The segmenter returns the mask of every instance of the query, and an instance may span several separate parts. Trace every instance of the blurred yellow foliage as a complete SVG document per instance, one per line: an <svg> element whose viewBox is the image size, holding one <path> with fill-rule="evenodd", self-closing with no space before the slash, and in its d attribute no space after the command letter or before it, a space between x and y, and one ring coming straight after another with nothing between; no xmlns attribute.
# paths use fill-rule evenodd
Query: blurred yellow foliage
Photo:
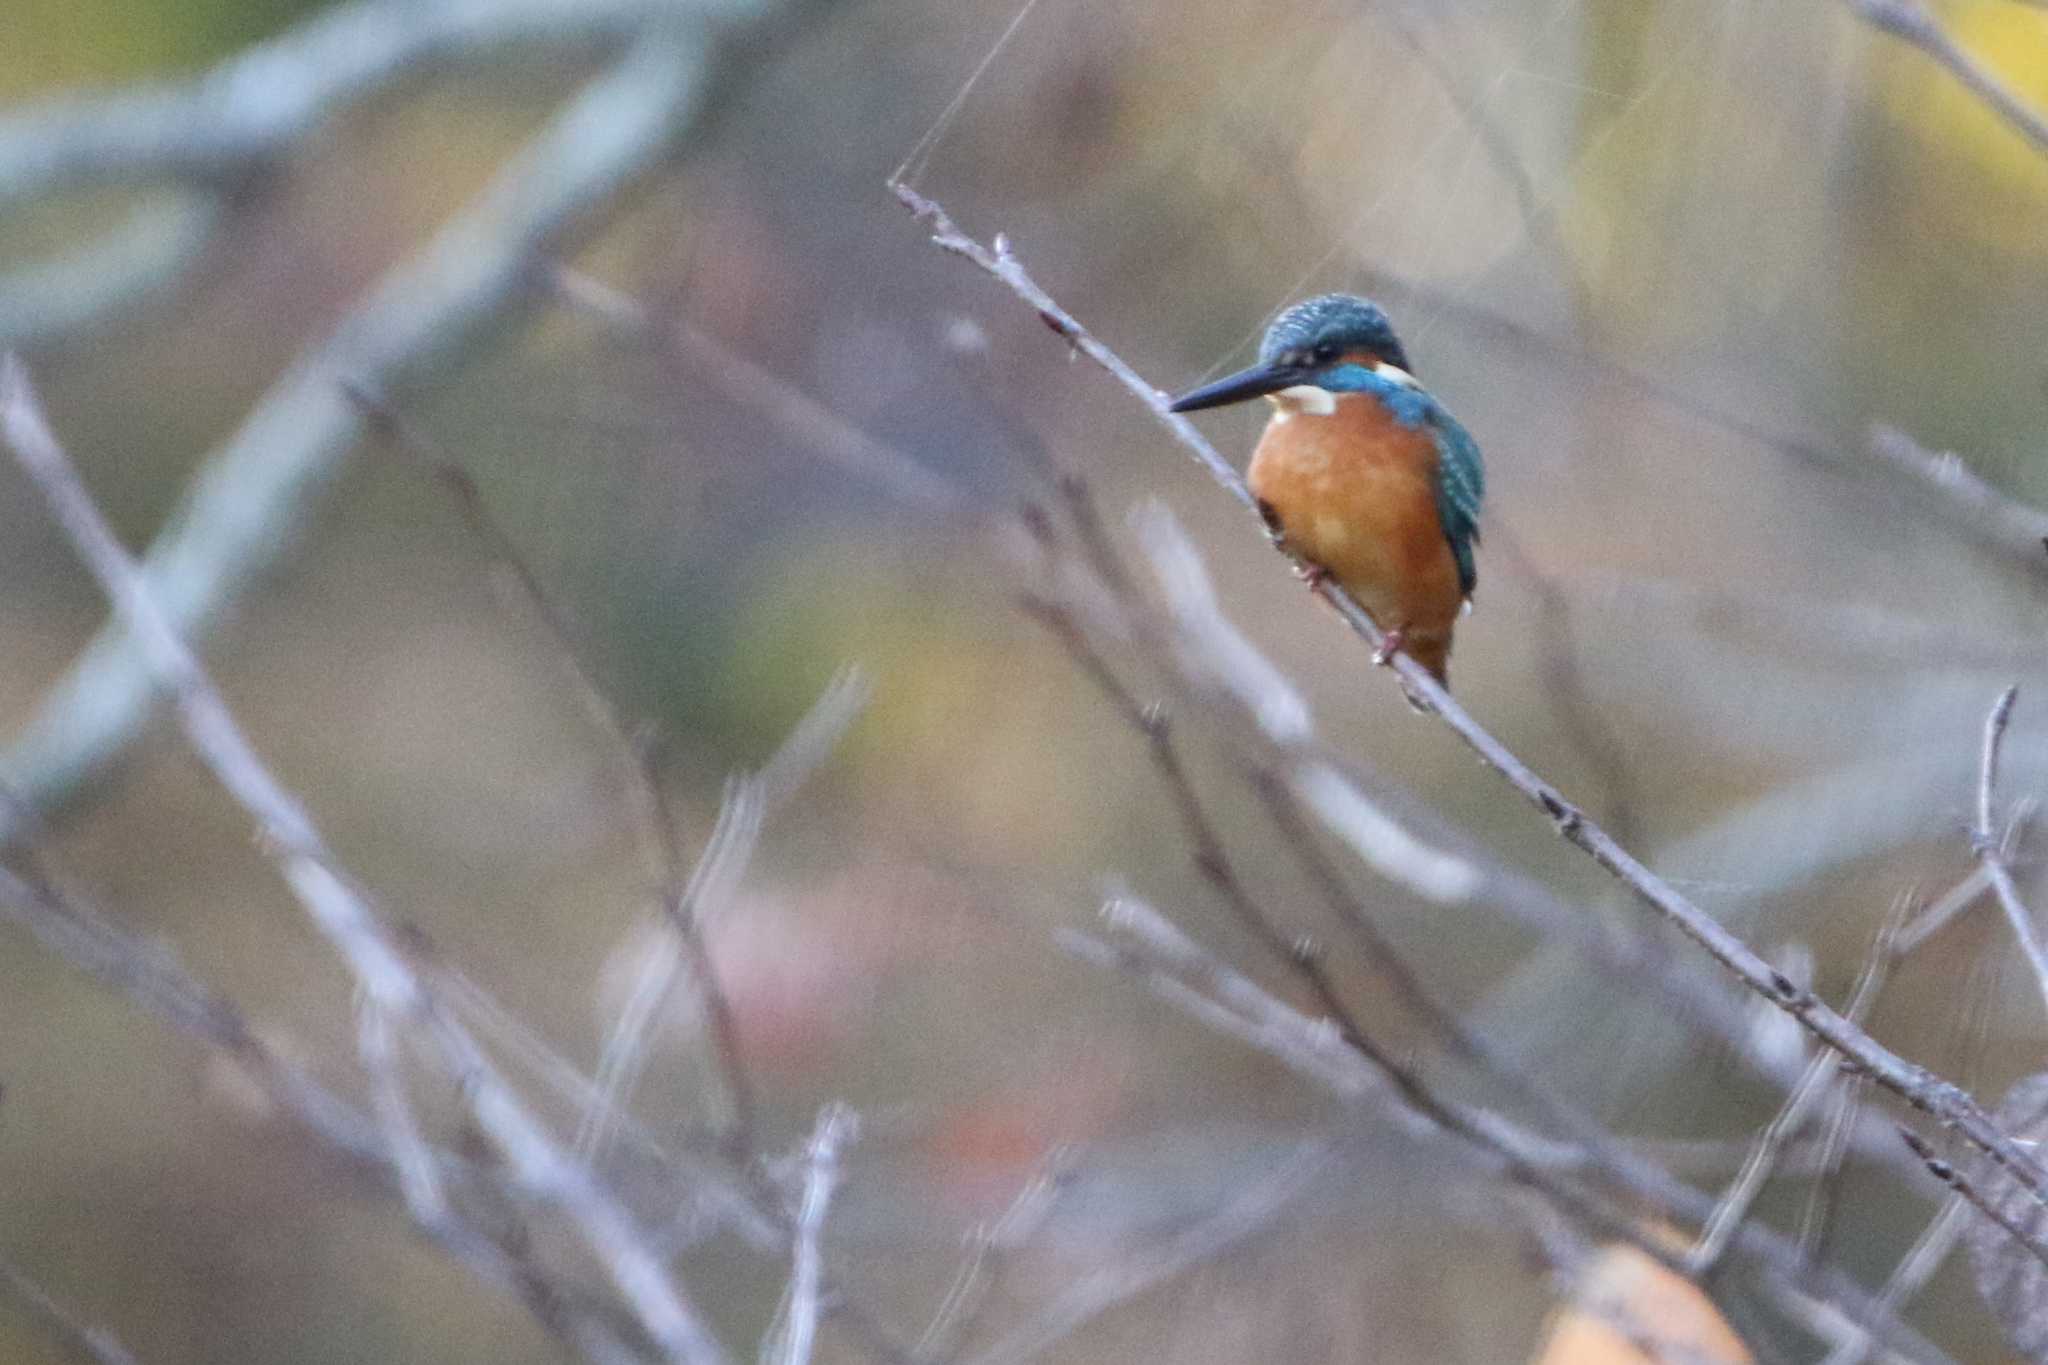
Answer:
<svg viewBox="0 0 2048 1365"><path fill-rule="evenodd" d="M2048 206L2048 159L1951 75L1921 53L1893 43L1889 60L1882 64L1877 85L1878 102L1911 148L1904 178L1912 188L1911 203L1930 231L2032 256L2048 246L2038 226ZM1950 37L2025 102L2048 110L2048 12L2004 0L1962 0L1943 7L1939 17Z"/></svg>

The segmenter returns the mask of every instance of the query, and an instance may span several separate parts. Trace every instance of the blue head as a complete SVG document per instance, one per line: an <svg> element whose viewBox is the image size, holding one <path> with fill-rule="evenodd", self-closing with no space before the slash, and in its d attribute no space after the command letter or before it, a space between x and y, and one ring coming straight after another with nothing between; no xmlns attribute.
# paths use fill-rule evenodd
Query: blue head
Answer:
<svg viewBox="0 0 2048 1365"><path fill-rule="evenodd" d="M1284 311L1267 329L1259 350L1259 364L1183 395L1171 404L1172 411L1185 412L1240 401L1300 385L1352 388L1338 372L1387 365L1406 371L1410 365L1384 311L1368 299L1349 294L1329 294L1307 300Z"/></svg>
<svg viewBox="0 0 2048 1365"><path fill-rule="evenodd" d="M1261 364L1289 361L1308 368L1328 368L1348 357L1368 357L1367 363L1387 363L1407 371L1409 367L1405 354L1384 311L1369 299L1347 294L1326 294L1303 302L1286 310L1267 328L1258 353Z"/></svg>

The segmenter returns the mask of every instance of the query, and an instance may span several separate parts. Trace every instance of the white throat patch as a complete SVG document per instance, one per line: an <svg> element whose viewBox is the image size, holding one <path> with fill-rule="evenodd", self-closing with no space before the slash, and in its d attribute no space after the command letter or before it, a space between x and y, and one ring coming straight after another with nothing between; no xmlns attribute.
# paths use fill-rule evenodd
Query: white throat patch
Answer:
<svg viewBox="0 0 2048 1365"><path fill-rule="evenodd" d="M1316 385L1305 384L1287 387L1267 396L1277 409L1276 420L1285 420L1297 414L1323 417L1332 415L1337 409L1337 395Z"/></svg>

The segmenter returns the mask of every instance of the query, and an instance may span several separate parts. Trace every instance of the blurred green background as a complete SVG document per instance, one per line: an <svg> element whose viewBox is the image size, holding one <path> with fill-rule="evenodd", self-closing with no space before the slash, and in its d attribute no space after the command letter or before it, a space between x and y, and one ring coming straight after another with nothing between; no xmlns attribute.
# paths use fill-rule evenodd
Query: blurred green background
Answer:
<svg viewBox="0 0 2048 1365"><path fill-rule="evenodd" d="M966 492L965 511L939 516L837 467L686 364L555 309L472 358L413 419L471 472L629 714L657 728L691 848L708 834L726 774L759 763L842 664L864 669L874 702L831 764L773 825L716 942L778 1148L834 1097L871 1115L843 1226L887 1312L914 1323L943 1295L961 1229L999 1205L1055 1143L1083 1144L1107 1228L1199 1209L1247 1156L1321 1110L1285 1076L1057 954L1052 926L1088 923L1107 875L1125 880L1242 962L1256 959L1193 869L1140 744L1016 606L1012 564L992 547L1041 484L1016 454L1018 425L1089 474L1110 509L1161 496L1201 539L1231 611L1310 693L1324 734L1449 823L1596 913L1611 891L1396 689L1147 417L985 279L931 249L882 186L900 161L975 234L1005 232L1039 279L1156 384L1173 389L1240 363L1273 309L1324 288L1380 293L1422 375L1487 451L1489 543L1453 675L1474 714L1763 950L1810 945L1822 989L1839 996L1893 897L1964 873L1977 730L1999 687L2021 684L2005 794L2030 801L2048 777L2044 571L1985 551L1865 448L1868 423L1893 423L2022 499L2048 504L2048 164L1918 54L1860 28L1846 7L1721 0L1471 0L1432 6L869 2L829 9L575 265L693 325ZM441 489L393 450L364 447L297 545L206 649L240 715L361 878L571 1057L592 1060L647 908L617 773L542 630L494 591L489 564ZM518 1311L425 1248L358 1176L319 1156L225 1068L12 935L0 956L0 1251L153 1361L552 1360L557 1348ZM77 343L30 355L55 421L125 536L145 544L206 452L278 374L487 178L594 66L532 54L442 78L334 119L237 213L194 288ZM1424 1196L1426 1159L1408 1151L1229 1272L1147 1301L1063 1358L1512 1360L1531 1341L1544 1292L1513 1255ZM56 832L65 866L338 1086L357 1093L349 987L201 769L162 724L141 755ZM1447 991L1618 1124L1659 1136L1739 1136L1770 1109L1711 1049L1649 1047L1640 1008L1486 916L1449 917L1374 887L1389 928ZM11 0L0 20L0 100L190 74L320 7ZM1983 913L1908 964L1879 1010L1878 1036L1993 1097L2039 1061L2040 1003ZM17 727L103 616L100 600L12 465L0 467L0 723ZM2029 98L2048 104L2048 14L2021 4L1966 0L1940 7L1952 34ZM116 217L122 195L40 205L0 224L0 264L35 261ZM772 1312L781 1266L728 1258L696 1266L723 1327L747 1341ZM1322 932L1246 795L1204 766L1244 866ZM1995 1358L1997 1337L1952 1269L1922 1317L1960 1359ZM1924 1207L1854 1208L1844 1263L1880 1277ZM700 1093L681 1037L638 1094L651 1120L687 1121ZM0 1356L58 1358L27 1319L0 1311ZM1204 423L1228 454L1250 448L1255 413Z"/></svg>

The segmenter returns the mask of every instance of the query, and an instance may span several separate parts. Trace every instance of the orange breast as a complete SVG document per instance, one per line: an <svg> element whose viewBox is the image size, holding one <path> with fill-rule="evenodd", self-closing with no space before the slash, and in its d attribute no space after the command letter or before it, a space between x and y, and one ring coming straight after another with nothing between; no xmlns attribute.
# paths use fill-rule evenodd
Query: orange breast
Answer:
<svg viewBox="0 0 2048 1365"><path fill-rule="evenodd" d="M1283 409L1267 424L1247 474L1254 494L1271 509L1287 542L1306 559L1328 571L1384 629L1404 631L1407 650L1441 677L1462 600L1455 560L1441 526L1433 489L1437 451L1428 431L1396 423L1378 401L1366 395L1339 396L1329 416Z"/></svg>

